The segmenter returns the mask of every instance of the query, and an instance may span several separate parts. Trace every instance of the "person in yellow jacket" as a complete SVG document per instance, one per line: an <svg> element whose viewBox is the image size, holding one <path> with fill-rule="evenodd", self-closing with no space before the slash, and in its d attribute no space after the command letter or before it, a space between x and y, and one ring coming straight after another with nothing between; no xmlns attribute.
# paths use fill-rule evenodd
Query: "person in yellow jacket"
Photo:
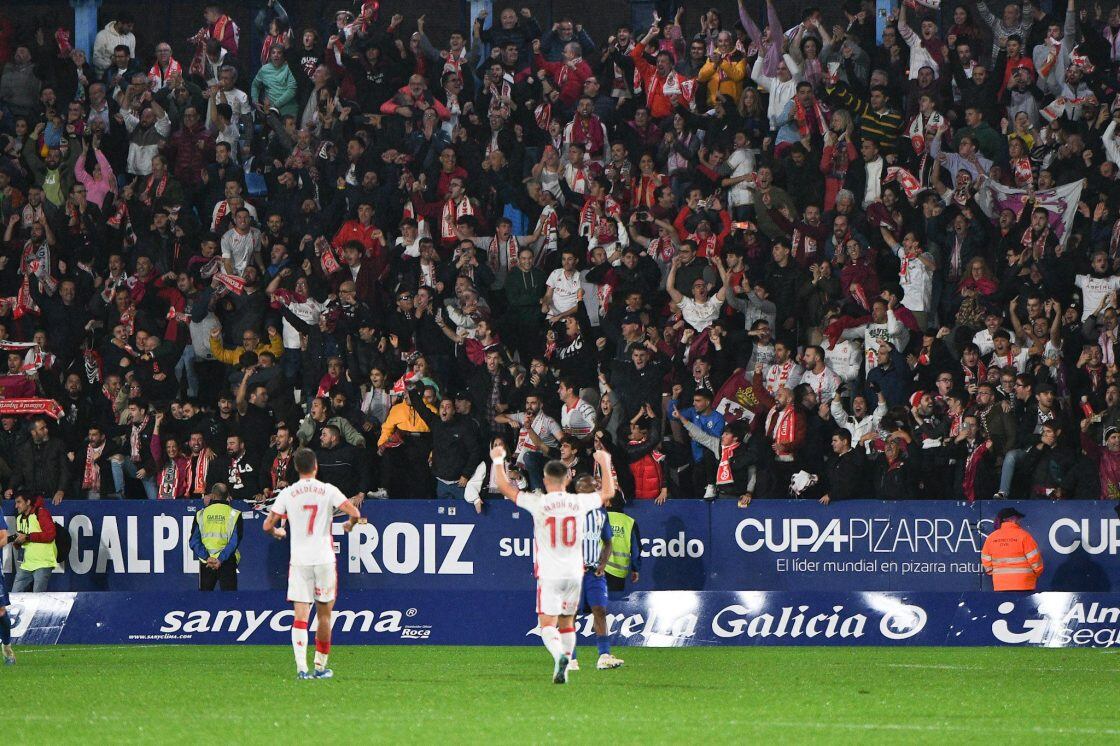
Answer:
<svg viewBox="0 0 1120 746"><path fill-rule="evenodd" d="M56 526L40 495L32 497L20 495L15 498L16 518L16 537L10 541L22 550L22 557L13 584L12 592L46 592L50 577L57 565Z"/></svg>
<svg viewBox="0 0 1120 746"><path fill-rule="evenodd" d="M705 84L707 92L706 100L709 105L714 105L720 95L727 95L737 102L742 92L744 81L747 75L746 59L740 56L736 59L733 36L728 32L723 30L717 37L715 46L708 60L698 72L697 82Z"/></svg>
<svg viewBox="0 0 1120 746"><path fill-rule="evenodd" d="M1004 508L997 513L996 528L986 539L982 549L981 560L985 573L992 576L994 591L1032 591L1036 589L1037 578L1043 573L1043 560L1035 539L1019 523L1025 516L1014 508Z"/></svg>
<svg viewBox="0 0 1120 746"><path fill-rule="evenodd" d="M282 338L278 330L274 327L268 327L269 340L266 344L260 340L260 336L255 330L247 329L243 332L241 347L227 348L222 343L220 327L216 326L211 330L210 347L215 359L228 365L234 366L238 365L242 354L246 352L253 352L259 355L263 352L271 352L278 360L283 352Z"/></svg>
<svg viewBox="0 0 1120 746"><path fill-rule="evenodd" d="M381 472L386 476L385 488L390 498L406 498L431 499L435 497L435 487L430 465L432 439L430 429L413 407L406 392L404 399L395 404L386 415L377 444L378 451L385 459ZM422 401L433 413L437 412L435 390L418 379L406 382L404 388L421 386L423 391ZM394 388L393 396L399 396L402 392Z"/></svg>

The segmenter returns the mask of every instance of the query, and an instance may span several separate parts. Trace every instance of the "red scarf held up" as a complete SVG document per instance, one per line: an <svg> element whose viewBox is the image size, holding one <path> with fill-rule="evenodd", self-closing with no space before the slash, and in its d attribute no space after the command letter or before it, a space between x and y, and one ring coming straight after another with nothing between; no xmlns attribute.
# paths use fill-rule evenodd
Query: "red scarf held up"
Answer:
<svg viewBox="0 0 1120 746"><path fill-rule="evenodd" d="M716 476L716 485L722 485L731 484L733 481L731 465L731 461L736 450L740 447L741 443L737 442L731 445L725 445L721 446L721 454Z"/></svg>
<svg viewBox="0 0 1120 746"><path fill-rule="evenodd" d="M605 144L603 126L597 117L593 115L585 120L578 116L572 121L571 143L585 143L587 153L594 158L603 155Z"/></svg>

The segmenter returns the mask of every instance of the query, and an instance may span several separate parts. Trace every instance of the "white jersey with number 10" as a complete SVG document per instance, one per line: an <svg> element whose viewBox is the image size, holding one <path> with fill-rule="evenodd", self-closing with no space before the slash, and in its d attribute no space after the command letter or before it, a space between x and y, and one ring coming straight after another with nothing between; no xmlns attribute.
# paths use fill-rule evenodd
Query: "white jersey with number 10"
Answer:
<svg viewBox="0 0 1120 746"><path fill-rule="evenodd" d="M294 566L319 565L335 562L331 529L333 513L348 499L334 486L315 479L302 479L280 492L271 508L272 512L289 519L288 532L290 539L290 564Z"/></svg>
<svg viewBox="0 0 1120 746"><path fill-rule="evenodd" d="M602 506L602 499L598 493L584 493L552 492L545 494L519 492L515 504L529 512L534 518L535 568L537 578L543 580L580 579L584 573L582 546L585 514Z"/></svg>

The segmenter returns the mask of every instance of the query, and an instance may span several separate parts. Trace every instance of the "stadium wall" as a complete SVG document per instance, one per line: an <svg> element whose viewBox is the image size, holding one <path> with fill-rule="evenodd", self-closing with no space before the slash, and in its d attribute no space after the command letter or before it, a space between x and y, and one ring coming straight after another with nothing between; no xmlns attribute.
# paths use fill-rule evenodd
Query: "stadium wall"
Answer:
<svg viewBox="0 0 1120 746"><path fill-rule="evenodd" d="M746 511L727 501L671 500L661 507L646 502L627 509L636 520L642 540L641 578L630 590L640 591L973 592L991 588L979 565L979 551L1000 507L1016 507L1027 516L1023 523L1039 542L1045 565L1039 591L1120 593L1120 521L1110 501L1004 501L967 504L944 501L883 502L854 500L824 507L812 501L754 501ZM468 504L435 501L368 501L362 508L370 523L346 534L335 524L341 593L363 591L402 593L499 593L531 588L531 517L508 503L491 503L480 517ZM187 544L199 501L67 501L51 510L73 539L69 553L50 581L51 591L196 592L198 566ZM272 540L261 532L262 513L240 504L245 514L238 587L248 591L282 590L286 587L288 544ZM14 550L3 553L3 568L10 586ZM15 515L11 502L2 505L6 516Z"/></svg>
<svg viewBox="0 0 1120 746"><path fill-rule="evenodd" d="M797 645L1115 647L1120 636L1120 594L1039 593L1035 594L842 592L778 592L668 591L632 594L609 605L608 630L614 645L655 647ZM14 594L10 608L16 644L288 644L293 615L281 592L225 593L70 593ZM332 627L333 643L345 644L537 645L532 591L474 593L461 591L359 591L342 594ZM591 619L580 617L577 630L584 645L594 642Z"/></svg>

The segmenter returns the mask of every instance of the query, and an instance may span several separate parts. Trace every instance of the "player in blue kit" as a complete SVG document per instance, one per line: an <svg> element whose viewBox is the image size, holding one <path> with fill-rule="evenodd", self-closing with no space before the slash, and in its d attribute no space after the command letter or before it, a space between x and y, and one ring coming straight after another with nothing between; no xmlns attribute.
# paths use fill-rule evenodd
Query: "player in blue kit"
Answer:
<svg viewBox="0 0 1120 746"><path fill-rule="evenodd" d="M605 569L611 550L612 530L605 510L601 508L585 514L582 548L585 570L582 582L582 597L585 611L589 608L593 618L593 624L599 656L596 667L600 670L622 667L624 660L612 656L606 626L606 607L608 596ZM576 483L576 493L594 493L598 488L593 477L584 474ZM568 671L580 670L573 647Z"/></svg>
<svg viewBox="0 0 1120 746"><path fill-rule="evenodd" d="M15 665L16 659L11 643L11 618L7 611L10 601L2 576L0 576L0 649L3 655L5 665ZM0 528L0 549L8 544L8 531Z"/></svg>

